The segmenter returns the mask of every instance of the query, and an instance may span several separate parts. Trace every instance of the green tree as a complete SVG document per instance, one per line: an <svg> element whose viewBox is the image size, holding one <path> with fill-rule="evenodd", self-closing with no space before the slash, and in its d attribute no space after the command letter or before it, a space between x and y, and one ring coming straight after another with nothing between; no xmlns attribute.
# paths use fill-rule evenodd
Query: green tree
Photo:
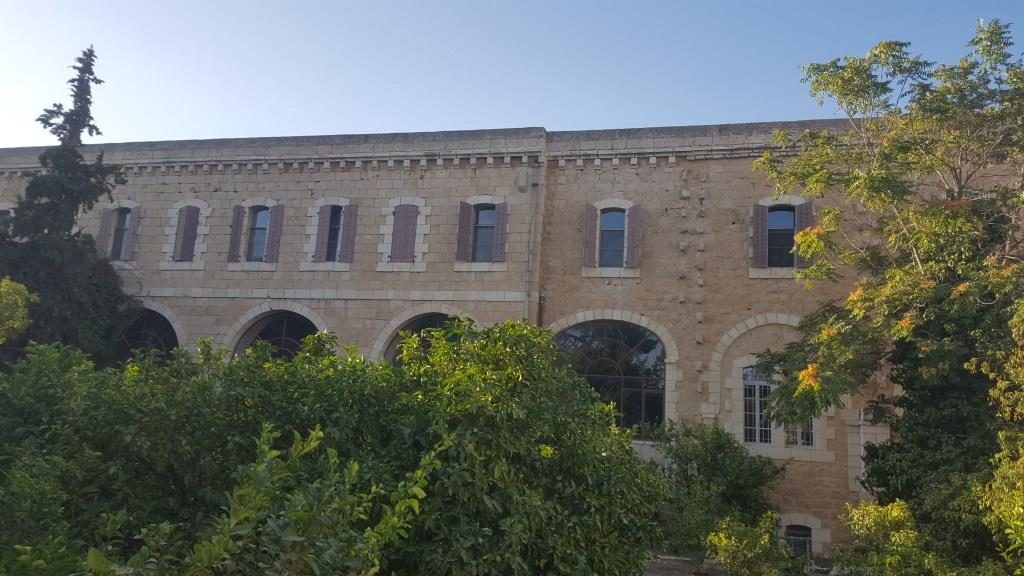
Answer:
<svg viewBox="0 0 1024 576"><path fill-rule="evenodd" d="M33 321L21 340L9 342L8 355L19 350L26 340L64 343L83 350L103 362L111 362L112 344L134 317L134 301L123 293L120 279L108 261L98 255L92 238L77 231L75 226L78 216L92 208L101 197L108 196L115 185L123 181L119 166L103 164L103 154L99 153L92 162L87 162L80 150L84 135L100 135L91 113L92 86L101 83L94 70L96 55L90 46L75 62L76 75L70 80L72 103L67 109L59 102L46 110L37 120L59 139L59 145L46 149L39 158L42 171L30 179L12 214L10 229L0 234L0 273L23 284L38 296L29 311Z"/></svg>
<svg viewBox="0 0 1024 576"><path fill-rule="evenodd" d="M28 306L38 299L22 285L7 278L0 278L0 345L24 332L30 324L30 320L28 316Z"/></svg>
<svg viewBox="0 0 1024 576"><path fill-rule="evenodd" d="M196 355L178 350L167 363L146 355L121 368L100 370L84 355L59 346L35 345L0 381L0 574L37 561L56 568L94 548L88 566L96 573L233 573L228 566L289 566L275 573L342 573L338 563L351 561L351 571L379 569L383 574L640 575L649 550L658 543L654 514L666 496L664 476L632 450L630 432L615 427L615 414L584 381L562 367L549 333L522 323L507 323L482 329L460 322L407 339L401 367L368 363L356 355L335 355L336 342L328 335L311 336L295 359L275 359L269 346L259 344L238 359L204 345ZM295 442L266 435L267 426L286 434L296 431L315 445L295 451ZM264 438L254 462L253 440Z"/></svg>
<svg viewBox="0 0 1024 576"><path fill-rule="evenodd" d="M784 469L766 457L752 456L730 433L716 426L684 422L668 426L658 444L665 458L665 469L669 484L669 497L660 514L666 544L673 552L704 553L708 537L726 518L753 526L766 514L773 510L767 493L782 474Z"/></svg>
<svg viewBox="0 0 1024 576"><path fill-rule="evenodd" d="M752 523L743 522L734 518L724 518L707 537L707 546L711 556L720 564L728 576L796 576L804 573L803 567L804 559L793 558L786 547L777 538L777 517L771 513L767 513Z"/></svg>
<svg viewBox="0 0 1024 576"><path fill-rule="evenodd" d="M1024 294L1021 237L1024 164L1024 67L1013 55L1009 26L995 20L979 24L968 53L956 63L938 66L910 53L906 42L881 42L862 57L849 56L805 67L805 79L815 97L833 102L851 118L846 130L778 134L779 151L767 152L757 163L781 193L800 193L821 199L817 225L798 233L796 250L814 263L800 276L810 282L857 275L855 287L846 300L824 307L801 324L802 339L779 353L765 355L762 370L780 370L785 377L771 404L776 419L797 421L818 414L847 394L856 394L877 374L886 374L901 392L878 403L894 431L893 441L868 448L865 485L885 503L905 500L929 542L950 557L970 565L994 554L994 542L971 487L988 480L999 428L1017 425L997 417L1022 381L1008 370L1021 345L1014 340L1011 322Z"/></svg>

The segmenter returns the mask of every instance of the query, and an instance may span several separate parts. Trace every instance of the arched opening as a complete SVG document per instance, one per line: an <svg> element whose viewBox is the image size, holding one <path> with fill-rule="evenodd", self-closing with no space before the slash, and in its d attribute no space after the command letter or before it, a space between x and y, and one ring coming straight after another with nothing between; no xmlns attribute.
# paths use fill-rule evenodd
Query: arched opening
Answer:
<svg viewBox="0 0 1024 576"><path fill-rule="evenodd" d="M429 313L414 318L402 326L396 335L392 338L387 347L383 357L387 362L395 364L400 352L400 345L404 339L402 333L405 332L416 334L428 329L434 329L443 327L446 322L451 318L449 315L441 313Z"/></svg>
<svg viewBox="0 0 1024 576"><path fill-rule="evenodd" d="M620 426L657 425L663 423L665 412L665 347L655 333L641 326L617 320L596 320L575 325L556 335L556 344L565 356L565 361L571 366L597 390L604 401L613 403L618 411Z"/></svg>
<svg viewBox="0 0 1024 576"><path fill-rule="evenodd" d="M170 321L161 314L152 310L144 309L137 319L123 331L116 344L116 358L122 362L131 359L134 351L143 350L143 351L154 350L158 352L163 359L169 358L170 352L179 345L177 335Z"/></svg>
<svg viewBox="0 0 1024 576"><path fill-rule="evenodd" d="M806 556L812 553L813 530L808 526L793 524L784 527L784 539L792 554L796 556Z"/></svg>
<svg viewBox="0 0 1024 576"><path fill-rule="evenodd" d="M235 353L242 353L256 341L266 341L273 347L275 356L282 358L291 358L295 356L301 347L303 338L317 332L317 328L312 321L296 313L288 311L276 311L268 314L255 321L244 333L235 348Z"/></svg>

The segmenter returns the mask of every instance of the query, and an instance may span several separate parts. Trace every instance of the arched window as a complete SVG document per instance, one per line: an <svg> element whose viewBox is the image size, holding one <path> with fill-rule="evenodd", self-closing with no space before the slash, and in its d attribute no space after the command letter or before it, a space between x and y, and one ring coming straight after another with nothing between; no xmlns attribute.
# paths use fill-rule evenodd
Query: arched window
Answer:
<svg viewBox="0 0 1024 576"><path fill-rule="evenodd" d="M806 556L811 554L812 550L812 529L808 526L792 524L786 526L784 530L784 537L787 545L794 556Z"/></svg>
<svg viewBox="0 0 1024 576"><path fill-rule="evenodd" d="M624 267L626 218L626 211L618 208L609 208L601 211L600 220L598 266L604 268L619 268Z"/></svg>
<svg viewBox="0 0 1024 576"><path fill-rule="evenodd" d="M621 321L602 320L582 323L566 329L556 336L556 345L564 354L567 362L599 392L603 400L614 404L619 413L619 423L623 426L646 424L656 425L662 423L664 416L665 392L665 349L659 338L652 332L640 326Z"/></svg>
<svg viewBox="0 0 1024 576"><path fill-rule="evenodd" d="M268 342L274 349L276 357L287 358L294 357L300 349L303 338L317 332L317 328L310 320L296 313L285 311L278 311L268 314L254 323L245 333L236 347L236 353L242 353L257 340Z"/></svg>
<svg viewBox="0 0 1024 576"><path fill-rule="evenodd" d="M116 345L116 359L127 362L132 356L134 351L141 350L155 350L165 359L169 357L170 352L179 345L176 333L170 322L160 313L146 309L139 316L121 335Z"/></svg>
<svg viewBox="0 0 1024 576"><path fill-rule="evenodd" d="M261 262L265 261L267 246L267 238L270 219L270 209L265 206L253 206L250 210L250 223L246 257L247 261L252 262Z"/></svg>
<svg viewBox="0 0 1024 576"><path fill-rule="evenodd" d="M792 252L794 245L794 236L796 228L796 219L795 208L790 205L777 205L768 208L767 235L768 267L794 267L794 256Z"/></svg>
<svg viewBox="0 0 1024 576"><path fill-rule="evenodd" d="M401 344L404 339L403 333L408 333L417 334L428 329L434 329L443 327L445 323L449 321L451 317L445 314L439 313L430 313L415 318L406 323L391 340L385 350L384 359L390 363L395 364L400 353L400 348Z"/></svg>

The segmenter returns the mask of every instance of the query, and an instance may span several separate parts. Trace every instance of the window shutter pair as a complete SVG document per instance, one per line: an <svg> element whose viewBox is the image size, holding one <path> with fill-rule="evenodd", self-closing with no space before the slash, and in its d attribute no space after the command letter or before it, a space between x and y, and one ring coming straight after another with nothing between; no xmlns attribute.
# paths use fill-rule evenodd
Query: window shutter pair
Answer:
<svg viewBox="0 0 1024 576"><path fill-rule="evenodd" d="M626 250L624 268L636 268L640 267L642 244L642 233L643 225L641 208L639 204L633 204L626 212ZM598 266L597 258L600 212L592 205L588 204L585 208L584 223L584 241L583 254L584 266L593 268Z"/></svg>
<svg viewBox="0 0 1024 576"><path fill-rule="evenodd" d="M354 248L356 233L358 206L350 204L342 208L342 221L339 241L338 262L345 263L352 263L354 258ZM319 208L318 215L317 233L313 258L314 262L326 262L330 230L330 219L333 205L324 205Z"/></svg>
<svg viewBox="0 0 1024 576"><path fill-rule="evenodd" d="M457 233L456 260L462 262L472 262L472 242L474 219L474 205L466 202L460 202L458 229ZM495 221L494 240L492 258L493 262L506 262L507 229L509 208L507 203L500 203L495 205Z"/></svg>
<svg viewBox="0 0 1024 576"><path fill-rule="evenodd" d="M752 259L751 266L755 268L768 268L768 217L769 207L758 203L753 206L752 217L753 230L752 247ZM808 200L794 207L794 233L811 226L814 220L812 200ZM810 264L797 254L793 257L795 267L804 268Z"/></svg>
<svg viewBox="0 0 1024 576"><path fill-rule="evenodd" d="M200 211L200 207L188 205L179 209L176 233L173 253L172 257L175 262L190 262L194 260L198 230Z"/></svg>
<svg viewBox="0 0 1024 576"><path fill-rule="evenodd" d="M280 251L280 244L283 231L284 219L284 205L278 204L271 207L265 254L263 262L270 263L275 263L279 261ZM245 207L236 204L233 209L230 242L229 240L228 262L241 262L241 246L245 224Z"/></svg>
<svg viewBox="0 0 1024 576"><path fill-rule="evenodd" d="M415 249L419 207L415 205L406 204L397 206L394 211L394 218L390 256L390 263L413 263L415 259Z"/></svg>
<svg viewBox="0 0 1024 576"><path fill-rule="evenodd" d="M137 208L130 210L128 227L122 242L121 254L113 254L112 237L116 211L105 207L101 212L100 227L96 239L97 251L111 259L128 260L133 260L135 255L141 210Z"/></svg>

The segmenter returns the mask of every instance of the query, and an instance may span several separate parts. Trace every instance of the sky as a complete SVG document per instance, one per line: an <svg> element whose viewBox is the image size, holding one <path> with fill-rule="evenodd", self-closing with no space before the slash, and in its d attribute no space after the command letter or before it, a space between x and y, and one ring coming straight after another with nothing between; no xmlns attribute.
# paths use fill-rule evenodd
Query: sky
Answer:
<svg viewBox="0 0 1024 576"><path fill-rule="evenodd" d="M930 61L951 62L962 56L978 20L998 18L1024 27L1024 0L772 0L658 0L503 0L246 1L138 0L130 1L0 0L0 147L48 145L55 139L34 120L46 105L68 101L69 67L82 50L92 44L98 53L97 74L106 82L95 90L94 116L103 133L88 143L134 141L446 130L543 126L550 131L771 121L837 117L834 108L818 106L801 81L800 66L849 54L862 55L880 40L904 40Z"/></svg>

